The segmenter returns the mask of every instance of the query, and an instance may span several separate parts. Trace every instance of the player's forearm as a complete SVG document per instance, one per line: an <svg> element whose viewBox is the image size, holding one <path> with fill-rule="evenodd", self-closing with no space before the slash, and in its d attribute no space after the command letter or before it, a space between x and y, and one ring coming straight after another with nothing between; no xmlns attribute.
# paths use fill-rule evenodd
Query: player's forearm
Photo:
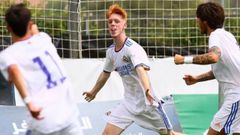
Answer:
<svg viewBox="0 0 240 135"><path fill-rule="evenodd" d="M202 64L200 65L210 64L217 63L220 58L221 54L221 52L219 48L217 47L213 47L211 48L210 48L208 53L200 55L197 55L193 57L193 63L196 64Z"/></svg>
<svg viewBox="0 0 240 135"><path fill-rule="evenodd" d="M142 85L143 86L145 91L149 89L150 89L150 85L149 78L147 74L147 73L144 68L140 66L141 67L137 67L136 70Z"/></svg>
<svg viewBox="0 0 240 135"><path fill-rule="evenodd" d="M198 55L193 57L193 64L198 64L203 65L216 63L216 61L212 53L205 53L207 54Z"/></svg>
<svg viewBox="0 0 240 135"><path fill-rule="evenodd" d="M215 79L215 77L212 71L213 70L210 71L205 73L197 76L198 83L199 82L210 80Z"/></svg>
<svg viewBox="0 0 240 135"><path fill-rule="evenodd" d="M98 78L96 83L92 90L93 93L96 94L98 93L105 84L110 76L110 73L102 72Z"/></svg>

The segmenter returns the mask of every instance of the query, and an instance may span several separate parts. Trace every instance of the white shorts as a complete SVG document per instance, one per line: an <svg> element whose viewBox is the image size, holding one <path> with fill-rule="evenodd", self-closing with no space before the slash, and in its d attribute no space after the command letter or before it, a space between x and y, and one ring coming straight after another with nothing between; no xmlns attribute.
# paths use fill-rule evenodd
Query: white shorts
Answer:
<svg viewBox="0 0 240 135"><path fill-rule="evenodd" d="M170 124L167 117L166 118L165 112L158 112L156 107L152 106L148 106L148 110L136 115L130 112L123 104L119 104L116 108L112 109L110 114L107 115L107 119L106 120L107 122L116 126L124 130L134 122L138 125L144 128L158 132L167 132L167 126L171 125ZM164 116L162 115L163 113L164 115ZM162 109L161 111L163 111Z"/></svg>
<svg viewBox="0 0 240 135"><path fill-rule="evenodd" d="M240 133L240 110L239 112L240 106L240 101L238 101L234 103L227 102L223 103L223 104L220 109L215 115L211 123L211 128L219 132L220 132L223 128L226 134L235 133Z"/></svg>
<svg viewBox="0 0 240 135"><path fill-rule="evenodd" d="M78 120L74 120L71 124L64 128L58 131L56 131L52 133L46 134L39 132L36 130L32 129L27 131L26 135L83 135L83 132L82 132L80 124Z"/></svg>

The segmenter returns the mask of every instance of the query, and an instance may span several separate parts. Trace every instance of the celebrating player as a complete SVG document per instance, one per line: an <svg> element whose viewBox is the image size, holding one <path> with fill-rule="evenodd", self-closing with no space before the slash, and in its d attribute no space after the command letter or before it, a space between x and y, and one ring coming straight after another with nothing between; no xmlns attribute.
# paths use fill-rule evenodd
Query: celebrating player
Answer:
<svg viewBox="0 0 240 135"><path fill-rule="evenodd" d="M228 134L233 133L233 135L240 135L240 113L239 109L240 93L240 49L235 38L232 34L228 32L223 29L224 19L224 10L219 4L208 2L209 3L200 4L197 9L196 13L197 17L197 21L200 29L203 34L209 35L209 49L208 53L200 55L184 57L180 55L175 55L174 60L176 64L189 64L189 63L205 65L206 64L211 64L211 69L209 72L201 74L197 76L185 75L184 79L187 85L191 85L198 82L210 80L217 79L219 86L219 92L223 94L223 99L220 95L222 102L220 102L221 106L219 110L215 115L211 123L211 127L209 128L208 135L224 135Z"/></svg>
<svg viewBox="0 0 240 135"><path fill-rule="evenodd" d="M71 86L69 80L64 71L61 60L57 53L55 46L53 45L50 37L46 33L38 32L37 26L31 21L31 15L30 10L26 8L23 4L17 4L11 6L6 12L5 17L7 28L12 37L13 44L0 53L0 68L7 80L14 83L17 88L31 115L29 123L28 122L29 128L26 135L82 135L82 133L78 119L78 109L71 95Z"/></svg>
<svg viewBox="0 0 240 135"><path fill-rule="evenodd" d="M94 87L88 92L84 92L83 95L85 95L85 99L89 102L94 99L97 94L101 89L109 78L112 71L117 71L122 79L125 92L124 96L124 100L115 108L108 114L107 119L107 124L103 132L103 135L119 135L125 129L134 122L139 125L143 127L157 132L163 134L173 135L178 133L172 131L172 128L163 110L160 111L160 114L157 110L158 105L154 98L147 71L150 70L148 59L146 53L142 47L137 43L125 35L125 30L127 27L127 15L126 11L117 4L113 4L108 10L106 15L108 20L108 29L110 34L114 41L114 42L108 49L106 53L106 58L105 65L103 71L100 75ZM161 102L159 105L161 109Z"/></svg>

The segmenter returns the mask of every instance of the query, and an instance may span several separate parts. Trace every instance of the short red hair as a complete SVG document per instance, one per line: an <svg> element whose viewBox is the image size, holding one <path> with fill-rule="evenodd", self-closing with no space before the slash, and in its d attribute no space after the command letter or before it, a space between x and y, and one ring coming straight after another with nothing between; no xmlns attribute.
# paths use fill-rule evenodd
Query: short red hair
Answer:
<svg viewBox="0 0 240 135"><path fill-rule="evenodd" d="M123 19L127 20L127 12L121 7L117 4L114 4L110 6L106 14L107 19L113 14L117 14L122 16Z"/></svg>

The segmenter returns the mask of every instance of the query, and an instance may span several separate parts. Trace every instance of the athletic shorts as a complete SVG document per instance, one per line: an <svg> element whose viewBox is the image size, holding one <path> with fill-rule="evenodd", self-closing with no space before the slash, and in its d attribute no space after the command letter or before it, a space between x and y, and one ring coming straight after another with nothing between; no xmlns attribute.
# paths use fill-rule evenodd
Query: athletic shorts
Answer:
<svg viewBox="0 0 240 135"><path fill-rule="evenodd" d="M125 129L130 126L133 122L138 125L144 128L158 132L161 132L166 133L168 128L167 127L165 119L170 124L168 120L168 118L166 118L166 115L160 115L166 113L164 112L159 113L159 112L156 107L152 106L148 106L148 107L147 111L145 111L136 115L136 114L131 113L123 104L119 104L116 108L112 109L110 113L108 114L106 119L107 123L114 125L124 130ZM163 109L161 110L160 108L160 111L163 111Z"/></svg>
<svg viewBox="0 0 240 135"><path fill-rule="evenodd" d="M37 130L32 129L27 131L26 135L83 135L83 132L82 132L80 124L78 120L73 121L69 126L68 126L58 131L52 132L54 133L44 134L42 133L37 131Z"/></svg>
<svg viewBox="0 0 240 135"><path fill-rule="evenodd" d="M219 132L220 132L223 128L226 134L235 133L240 133L240 110L239 112L240 106L240 101L238 101L234 103L224 102L220 109L215 115L211 123L211 128Z"/></svg>

